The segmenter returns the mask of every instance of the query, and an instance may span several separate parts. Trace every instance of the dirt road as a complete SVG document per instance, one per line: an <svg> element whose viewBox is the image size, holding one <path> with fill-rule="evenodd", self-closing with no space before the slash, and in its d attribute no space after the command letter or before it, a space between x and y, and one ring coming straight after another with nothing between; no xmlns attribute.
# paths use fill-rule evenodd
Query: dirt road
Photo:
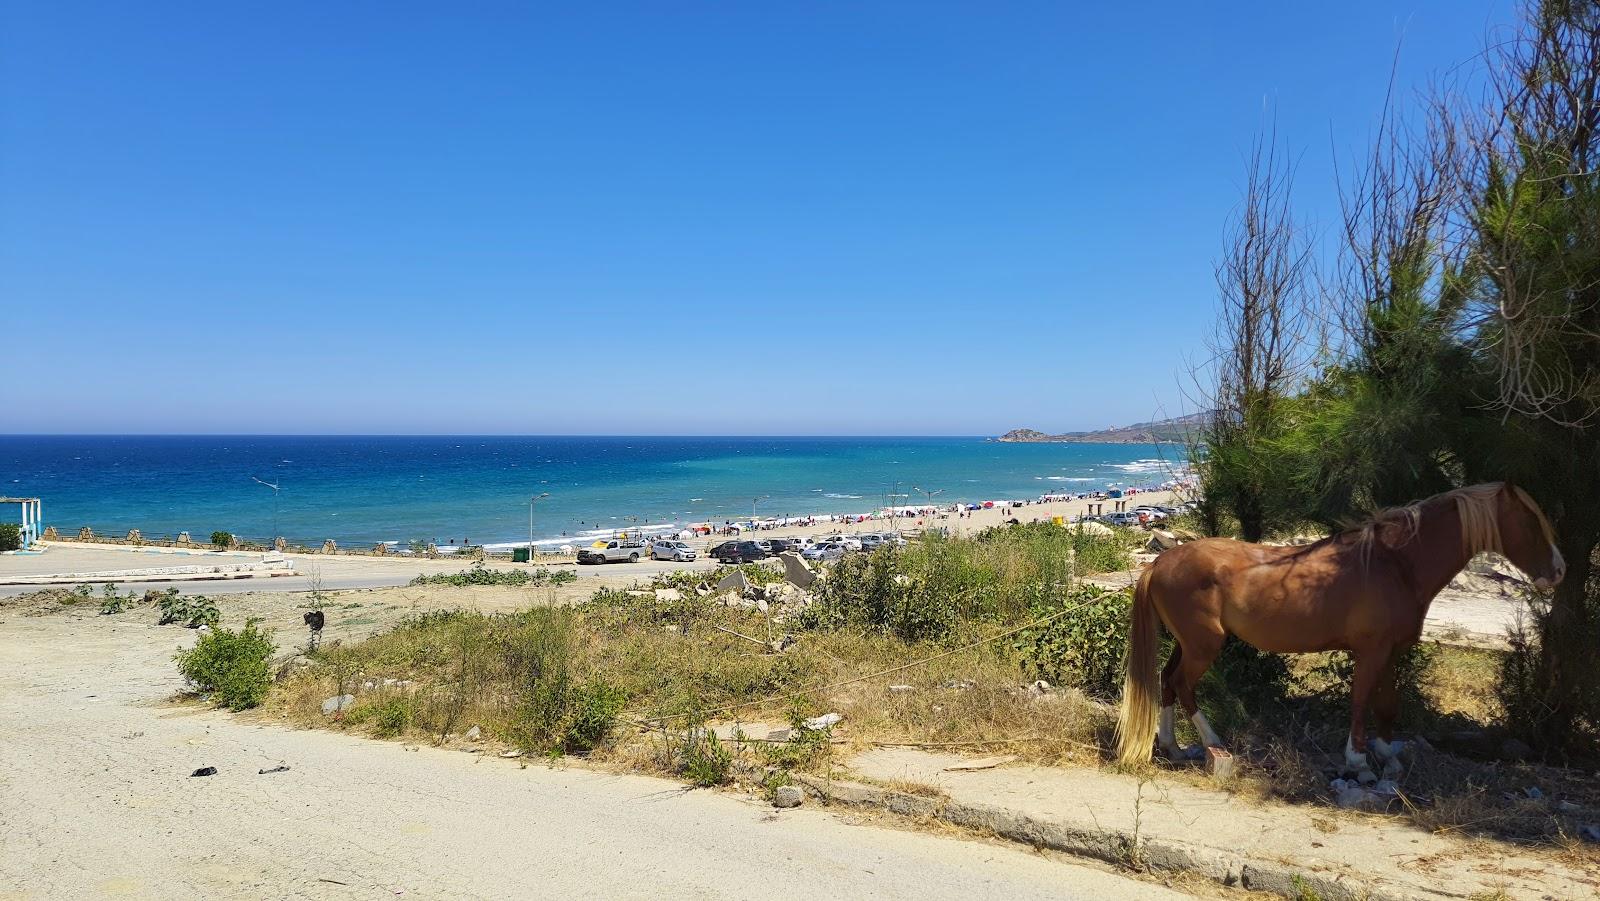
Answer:
<svg viewBox="0 0 1600 901"><path fill-rule="evenodd" d="M646 897L1097 898L1180 898L1154 885L996 845L855 824L850 817L809 807L785 812L729 794L685 790L677 783L506 761L254 723L223 713L167 705L178 685L170 654L194 633L115 617L29 616L0 608L0 898L192 897L381 898ZM191 770L216 766L216 776L191 778ZM288 772L257 773L283 764Z"/></svg>

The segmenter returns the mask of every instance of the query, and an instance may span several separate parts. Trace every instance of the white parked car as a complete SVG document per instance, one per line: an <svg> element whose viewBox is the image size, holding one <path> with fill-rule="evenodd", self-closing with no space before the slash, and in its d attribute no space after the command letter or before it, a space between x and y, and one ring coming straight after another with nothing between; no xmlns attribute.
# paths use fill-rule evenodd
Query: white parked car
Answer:
<svg viewBox="0 0 1600 901"><path fill-rule="evenodd" d="M822 542L807 546L800 554L804 559L825 561L839 559L845 555L846 551L844 545L834 542Z"/></svg>
<svg viewBox="0 0 1600 901"><path fill-rule="evenodd" d="M853 551L858 551L862 549L862 543L856 536L850 535L837 534L823 538L820 542L825 544L830 543L842 545L845 549Z"/></svg>
<svg viewBox="0 0 1600 901"><path fill-rule="evenodd" d="M604 564L610 562L638 562L648 551L648 546L641 540L623 539L596 543L578 550L577 563Z"/></svg>
<svg viewBox="0 0 1600 901"><path fill-rule="evenodd" d="M651 559L662 560L680 562L694 561L697 557L696 551L685 542L672 540L658 540L651 545Z"/></svg>

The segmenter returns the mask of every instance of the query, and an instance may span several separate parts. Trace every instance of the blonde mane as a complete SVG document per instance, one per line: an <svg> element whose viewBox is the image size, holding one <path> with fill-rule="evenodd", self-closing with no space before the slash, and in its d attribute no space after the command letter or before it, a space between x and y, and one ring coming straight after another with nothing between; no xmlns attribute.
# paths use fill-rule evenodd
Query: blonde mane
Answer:
<svg viewBox="0 0 1600 901"><path fill-rule="evenodd" d="M1462 487L1436 496L1440 499L1448 498L1454 500L1461 522L1461 548L1470 555L1486 552L1502 553L1503 545L1494 499L1505 485L1499 481ZM1383 510L1355 530L1364 556L1368 555L1373 544L1378 541L1390 548L1400 547L1412 540L1420 526L1423 500L1406 505ZM1546 539L1553 545L1555 541L1552 527L1540 508L1522 488L1509 486L1515 497L1534 514Z"/></svg>

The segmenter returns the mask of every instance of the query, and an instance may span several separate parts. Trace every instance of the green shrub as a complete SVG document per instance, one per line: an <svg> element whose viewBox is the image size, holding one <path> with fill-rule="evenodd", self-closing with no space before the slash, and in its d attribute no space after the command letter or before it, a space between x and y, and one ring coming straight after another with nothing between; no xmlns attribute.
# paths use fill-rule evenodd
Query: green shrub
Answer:
<svg viewBox="0 0 1600 901"><path fill-rule="evenodd" d="M346 715L344 721L349 724L372 723L375 736L386 738L396 737L404 734L416 717L409 699L394 696L374 703L360 705L350 710Z"/></svg>
<svg viewBox="0 0 1600 901"><path fill-rule="evenodd" d="M1108 535L1042 523L991 528L972 538L950 537L934 533L903 549L880 548L867 555L849 555L831 566L828 576L815 591L815 601L801 617L801 625L821 629L860 628L885 631L907 641L947 641L965 636L973 625L1019 620L1060 602L1078 574L1125 569L1131 562L1130 550L1135 539L1121 530Z"/></svg>
<svg viewBox="0 0 1600 901"><path fill-rule="evenodd" d="M21 545L21 530L19 524L9 523L0 523L0 552L20 550Z"/></svg>
<svg viewBox="0 0 1600 901"><path fill-rule="evenodd" d="M1034 607L1035 616L1042 617L1070 610L1043 626L1021 633L1015 643L1025 670L1055 684L1073 686L1094 697L1110 700L1117 697L1122 679L1122 665L1127 645L1127 632L1132 599L1129 592L1108 590L1094 585L1080 584L1064 596L1043 598Z"/></svg>
<svg viewBox="0 0 1600 901"><path fill-rule="evenodd" d="M551 579L557 574L544 570L537 571L488 569L479 561L474 563L467 569L457 573L443 573L428 575L420 575L411 581L411 586L436 585L466 586L477 585L496 585L515 586L551 584L561 584ZM560 581L568 581L577 578L574 573L562 572L568 579Z"/></svg>
<svg viewBox="0 0 1600 901"><path fill-rule="evenodd" d="M598 676L580 681L575 675L575 614L568 608L537 607L515 615L511 632L504 639L509 670L522 674L518 701L510 731L514 740L527 752L547 754L591 752L611 734L625 699L622 691Z"/></svg>
<svg viewBox="0 0 1600 901"><path fill-rule="evenodd" d="M681 751L681 771L695 786L710 787L726 783L731 775L733 752L723 744L711 730L703 727L697 727L687 732Z"/></svg>
<svg viewBox="0 0 1600 901"><path fill-rule="evenodd" d="M159 612L158 625L164 625L178 623L190 628L197 628L201 626L215 627L220 622L220 612L214 601L204 596L182 597L176 588L170 588L156 600Z"/></svg>
<svg viewBox="0 0 1600 901"><path fill-rule="evenodd" d="M212 544L220 549L225 549L229 548L234 544L235 540L234 536L228 532L219 530L212 533L210 539Z"/></svg>
<svg viewBox="0 0 1600 901"><path fill-rule="evenodd" d="M611 735L625 703L625 695L621 690L600 678L591 678L572 690L568 699L569 712L563 735L563 745L566 750L583 753L591 751L603 744Z"/></svg>
<svg viewBox="0 0 1600 901"><path fill-rule="evenodd" d="M216 702L235 711L257 706L263 700L271 683L268 662L275 649L271 632L257 629L258 620L251 619L238 632L222 629L216 629L202 636L193 649L181 652L176 657L179 671L196 691L214 694Z"/></svg>
<svg viewBox="0 0 1600 901"><path fill-rule="evenodd" d="M136 600L132 595L122 596L113 594L102 600L100 611L101 615L113 615L123 612L133 606Z"/></svg>

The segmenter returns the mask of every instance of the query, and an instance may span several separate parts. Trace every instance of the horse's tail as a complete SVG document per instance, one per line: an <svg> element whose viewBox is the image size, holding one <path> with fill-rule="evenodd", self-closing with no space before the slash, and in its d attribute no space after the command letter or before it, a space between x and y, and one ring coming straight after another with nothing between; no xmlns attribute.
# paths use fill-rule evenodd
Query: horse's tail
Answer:
<svg viewBox="0 0 1600 901"><path fill-rule="evenodd" d="M1159 685L1157 669L1157 615L1150 594L1151 570L1147 569L1138 580L1133 599L1122 701L1116 731L1118 761L1123 764L1145 763L1151 759L1156 729L1155 717Z"/></svg>

